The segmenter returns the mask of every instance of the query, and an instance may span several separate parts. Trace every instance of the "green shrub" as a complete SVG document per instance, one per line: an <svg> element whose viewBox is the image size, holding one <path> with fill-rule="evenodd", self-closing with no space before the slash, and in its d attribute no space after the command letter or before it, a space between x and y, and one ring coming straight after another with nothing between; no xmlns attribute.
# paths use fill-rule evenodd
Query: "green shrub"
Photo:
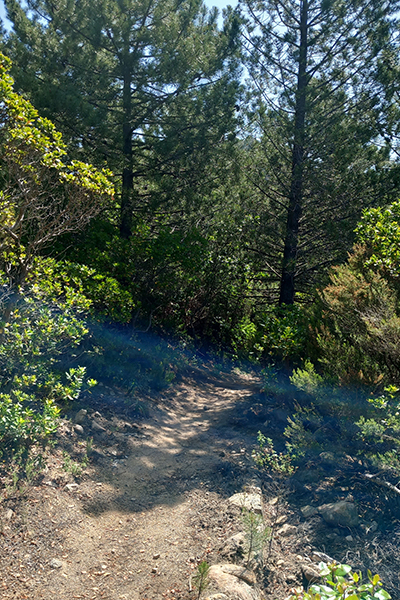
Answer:
<svg viewBox="0 0 400 600"><path fill-rule="evenodd" d="M245 558L247 567L253 558L262 562L263 562L263 551L266 543L271 540L271 528L264 525L264 520L262 515L253 512L253 511L242 508L242 513L241 517L244 528L245 538L245 550L247 554Z"/></svg>
<svg viewBox="0 0 400 600"><path fill-rule="evenodd" d="M58 419L60 411L51 399L46 399L42 404L42 408L32 408L38 405L37 400L33 395L29 395L15 389L11 394L0 394L0 447L6 448L24 446L30 446L37 443L44 445L51 435L56 432L58 424Z"/></svg>
<svg viewBox="0 0 400 600"><path fill-rule="evenodd" d="M318 392L322 386L323 380L322 376L316 373L314 365L310 361L306 360L304 363L304 368L298 368L294 370L292 375L290 378L291 383L300 390L301 390L309 394L314 394Z"/></svg>
<svg viewBox="0 0 400 600"><path fill-rule="evenodd" d="M380 466L390 466L400 471L400 390L396 386L392 385L385 388L383 393L369 398L370 410L367 416L361 416L357 423L359 430L359 437L363 442L366 456L370 457L372 461Z"/></svg>
<svg viewBox="0 0 400 600"><path fill-rule="evenodd" d="M365 210L359 224L356 229L357 239L366 249L366 256L365 265L377 272L382 272L386 278L396 283L400 283L400 201L398 200L385 208L381 207Z"/></svg>
<svg viewBox="0 0 400 600"><path fill-rule="evenodd" d="M84 322L77 316L75 310L69 301L45 304L43 300L43 290L39 291L34 287L18 293L3 285L3 294L0 301L0 450L3 456L12 461L23 453L25 464L29 466L29 449L36 444L45 445L56 430L61 406L76 400L85 386L90 387L96 383L92 380L86 381L85 367L70 368L67 372L63 364L70 359L88 332Z"/></svg>
<svg viewBox="0 0 400 600"><path fill-rule="evenodd" d="M275 449L271 438L267 438L259 431L257 436L258 448L252 452L253 459L259 468L277 473L289 475L293 474L297 468L293 464L294 457L290 450L285 453L282 452L278 453Z"/></svg>
<svg viewBox="0 0 400 600"><path fill-rule="evenodd" d="M267 358L285 362L298 360L306 351L309 338L308 318L304 307L296 305L272 307L260 314L256 314L251 319L248 314L241 318L232 329L231 343L237 356L248 357L258 360Z"/></svg>
<svg viewBox="0 0 400 600"><path fill-rule="evenodd" d="M288 419L288 425L285 430L284 434L288 439L287 447L295 457L318 454L326 450L330 451L339 444L343 449L347 448L351 454L357 451L357 444L354 438L358 428L356 424L359 419L369 411L370 407L367 401L367 390L353 389L339 386L316 372L314 365L309 361L305 361L304 366L293 371L290 381L295 388L293 404L293 413Z"/></svg>
<svg viewBox="0 0 400 600"><path fill-rule="evenodd" d="M52 299L59 302L61 298L63 302L70 306L74 305L77 310L85 312L97 318L106 318L116 322L125 323L130 322L135 305L131 293L125 289L115 278L101 273L94 268L66 261L56 261L51 258L41 258L36 261L34 269L28 280L34 282L37 295L42 294L47 300Z"/></svg>
<svg viewBox="0 0 400 600"><path fill-rule="evenodd" d="M344 564L340 564L334 563L330 564L320 563L319 568L323 583L314 584L309 587L308 591L299 590L291 598L291 600L390 600L390 594L383 589L379 575L373 575L368 570L368 581L363 581L361 573L352 572L351 566Z"/></svg>
<svg viewBox="0 0 400 600"><path fill-rule="evenodd" d="M210 584L209 575L210 566L205 560L198 564L197 570L192 579L194 585L197 589L198 593L197 594L197 600L200 600L202 594Z"/></svg>
<svg viewBox="0 0 400 600"><path fill-rule="evenodd" d="M281 305L283 306L273 308L265 314L259 328L262 333L260 344L264 350L264 355L273 357L284 361L297 359L305 354L308 337L308 328L306 311L303 306L295 305Z"/></svg>
<svg viewBox="0 0 400 600"><path fill-rule="evenodd" d="M331 282L321 293L322 308L321 313L322 321L318 329L317 340L321 354L321 363L326 374L346 384L374 385L384 379L389 383L400 378L400 317L398 313L398 301L396 291L382 275L365 266L367 256L364 248L357 246L346 264L334 268L331 273Z"/></svg>

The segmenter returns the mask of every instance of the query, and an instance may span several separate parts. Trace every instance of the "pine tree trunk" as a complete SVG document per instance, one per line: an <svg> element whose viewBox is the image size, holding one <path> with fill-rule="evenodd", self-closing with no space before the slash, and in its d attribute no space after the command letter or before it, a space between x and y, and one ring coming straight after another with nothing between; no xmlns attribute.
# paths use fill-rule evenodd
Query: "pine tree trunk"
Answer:
<svg viewBox="0 0 400 600"><path fill-rule="evenodd" d="M120 234L122 238L127 239L132 235L132 211L131 200L133 184L132 137L132 124L131 126L132 114L131 79L131 71L129 67L129 57L125 63L123 89L123 123L122 127L123 145L123 171L122 178L121 209Z"/></svg>
<svg viewBox="0 0 400 600"><path fill-rule="evenodd" d="M306 72L307 62L308 10L308 0L304 0L301 4L300 29L300 42L297 87L294 120L294 137L292 153L292 165L290 190L283 260L281 279L279 304L293 304L295 297L295 283L298 249L298 239L299 227L302 211L304 164L304 145L306 102L307 74Z"/></svg>

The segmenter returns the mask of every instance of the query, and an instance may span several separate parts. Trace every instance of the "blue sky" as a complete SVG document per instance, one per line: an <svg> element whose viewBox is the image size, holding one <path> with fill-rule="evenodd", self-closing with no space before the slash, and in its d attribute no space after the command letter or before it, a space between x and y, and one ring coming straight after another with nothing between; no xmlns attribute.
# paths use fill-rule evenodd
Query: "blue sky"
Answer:
<svg viewBox="0 0 400 600"><path fill-rule="evenodd" d="M220 10L229 4L233 5L231 6L236 6L237 2L237 0L204 0L206 5L210 7L217 6ZM5 17L5 12L3 0L0 0L0 17L3 21Z"/></svg>

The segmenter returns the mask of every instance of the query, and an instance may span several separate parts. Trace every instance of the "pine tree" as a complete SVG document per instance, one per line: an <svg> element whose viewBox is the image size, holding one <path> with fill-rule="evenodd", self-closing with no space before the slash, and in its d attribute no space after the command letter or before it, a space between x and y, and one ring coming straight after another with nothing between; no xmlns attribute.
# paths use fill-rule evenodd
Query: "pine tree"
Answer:
<svg viewBox="0 0 400 600"><path fill-rule="evenodd" d="M377 80L379 62L390 44L398 2L390 0L368 2L333 0L244 0L248 24L243 31L252 83L254 112L257 116L258 134L269 150L264 159L268 173L268 185L261 183L262 191L268 196L272 212L278 206L283 218L279 304L293 304L296 295L312 272L335 259L343 245L339 237L348 240L347 232L352 229L355 217L363 205L376 201L379 178L386 174L390 164L388 148L373 144L381 133L376 126L376 118L381 108L382 87Z"/></svg>
<svg viewBox="0 0 400 600"><path fill-rule="evenodd" d="M79 153L94 155L98 164L106 163L120 178L120 230L122 237L129 238L132 228L132 214L157 207L185 191L189 195L204 182L205 166L215 148L235 126L235 103L239 87L235 60L237 23L233 17L227 20L223 31L218 31L216 11L208 13L200 0L85 0L81 2L30 0L24 7L16 0L6 0L6 7L16 33L9 35L8 48L16 66L15 76L17 88L28 92L37 107L54 120Z"/></svg>

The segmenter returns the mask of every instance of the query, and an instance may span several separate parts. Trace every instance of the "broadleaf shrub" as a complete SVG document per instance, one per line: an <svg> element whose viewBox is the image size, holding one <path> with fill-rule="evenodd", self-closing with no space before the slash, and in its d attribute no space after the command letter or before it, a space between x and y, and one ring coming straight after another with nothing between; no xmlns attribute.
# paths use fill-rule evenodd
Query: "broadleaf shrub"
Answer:
<svg viewBox="0 0 400 600"><path fill-rule="evenodd" d="M35 287L18 292L9 289L7 285L3 285L3 291L0 302L0 452L11 460L16 456L20 456L20 449L25 448L25 462L29 458L29 449L36 444L45 445L57 429L60 407L77 399L84 388L92 386L95 382L87 379L84 367L73 367L66 371L64 364L77 349L88 332L86 325L79 317L72 306L61 301L45 303L42 292L38 294Z"/></svg>
<svg viewBox="0 0 400 600"><path fill-rule="evenodd" d="M290 475L294 473L296 469L293 463L294 457L289 448L287 452L277 452L271 438L266 438L259 430L257 439L258 445L258 449L252 451L252 456L257 466L261 469L281 474Z"/></svg>
<svg viewBox="0 0 400 600"><path fill-rule="evenodd" d="M350 565L334 563L328 564L321 562L319 566L320 574L323 579L323 583L315 583L310 586L307 591L299 590L291 596L291 600L391 600L391 595L382 588L382 583L378 574L373 576L368 570L368 579L363 581L362 573L353 572Z"/></svg>
<svg viewBox="0 0 400 600"><path fill-rule="evenodd" d="M67 306L74 306L76 310L89 314L98 320L105 319L125 324L131 320L135 304L131 293L127 290L113 277L104 274L92 267L67 261L57 261L51 258L39 258L35 263L33 271L28 279L34 283L37 295L42 294L44 298L53 299L59 302L61 298Z"/></svg>

